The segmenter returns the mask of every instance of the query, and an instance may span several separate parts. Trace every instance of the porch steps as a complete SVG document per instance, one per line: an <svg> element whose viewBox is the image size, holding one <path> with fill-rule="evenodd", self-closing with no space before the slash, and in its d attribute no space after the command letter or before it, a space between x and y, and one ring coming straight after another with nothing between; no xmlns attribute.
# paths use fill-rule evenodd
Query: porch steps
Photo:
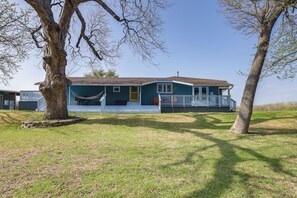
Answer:
<svg viewBox="0 0 297 198"><path fill-rule="evenodd" d="M140 105L139 102L132 102L128 101L127 104L127 106L139 106Z"/></svg>
<svg viewBox="0 0 297 198"><path fill-rule="evenodd" d="M128 105L127 103L127 106L105 106L104 111L101 113L122 113L126 114L133 113L150 113L154 114L156 113L160 113L158 106L150 105L142 105L144 106L136 105Z"/></svg>

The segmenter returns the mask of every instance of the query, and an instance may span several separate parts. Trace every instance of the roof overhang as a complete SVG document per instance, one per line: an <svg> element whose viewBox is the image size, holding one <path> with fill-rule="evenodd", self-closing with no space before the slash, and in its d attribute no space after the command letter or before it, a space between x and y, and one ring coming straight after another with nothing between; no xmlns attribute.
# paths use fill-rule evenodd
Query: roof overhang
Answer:
<svg viewBox="0 0 297 198"><path fill-rule="evenodd" d="M71 84L73 85L69 85L72 86L141 86L141 84Z"/></svg>
<svg viewBox="0 0 297 198"><path fill-rule="evenodd" d="M233 86L231 84L230 86L219 86L219 89L229 89L230 87L231 86L233 89Z"/></svg>
<svg viewBox="0 0 297 198"><path fill-rule="evenodd" d="M0 92L6 93L10 93L18 95L21 93L19 91L7 90L0 90Z"/></svg>

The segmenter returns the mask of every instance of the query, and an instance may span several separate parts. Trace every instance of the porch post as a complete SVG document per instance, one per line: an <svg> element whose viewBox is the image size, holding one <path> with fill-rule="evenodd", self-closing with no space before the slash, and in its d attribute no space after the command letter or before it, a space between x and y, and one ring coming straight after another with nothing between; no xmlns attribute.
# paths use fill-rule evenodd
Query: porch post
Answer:
<svg viewBox="0 0 297 198"><path fill-rule="evenodd" d="M14 93L14 110L16 110L16 93Z"/></svg>
<svg viewBox="0 0 297 198"><path fill-rule="evenodd" d="M70 105L71 99L71 84L69 87L68 99L69 101L68 100L68 105Z"/></svg>
<svg viewBox="0 0 297 198"><path fill-rule="evenodd" d="M142 104L141 98L142 92L142 86L139 86L139 102L141 106Z"/></svg>
<svg viewBox="0 0 297 198"><path fill-rule="evenodd" d="M221 107L221 95L218 95L219 103L219 107Z"/></svg>
<svg viewBox="0 0 297 198"><path fill-rule="evenodd" d="M104 86L104 94L106 94L106 86Z"/></svg>
<svg viewBox="0 0 297 198"><path fill-rule="evenodd" d="M231 106L231 99L230 92L230 88L228 88L228 104L230 108Z"/></svg>

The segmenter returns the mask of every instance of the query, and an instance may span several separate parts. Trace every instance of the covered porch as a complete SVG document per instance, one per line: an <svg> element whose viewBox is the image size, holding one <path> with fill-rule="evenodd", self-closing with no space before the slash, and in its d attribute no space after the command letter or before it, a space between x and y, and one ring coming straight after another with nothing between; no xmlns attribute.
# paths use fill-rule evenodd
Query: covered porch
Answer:
<svg viewBox="0 0 297 198"><path fill-rule="evenodd" d="M73 86L69 86L67 91L68 97L68 112L83 112L106 113L161 113L160 105L142 105L141 100L141 86L137 85L112 85L103 86L93 85L95 86L87 85L77 85Z"/></svg>
<svg viewBox="0 0 297 198"><path fill-rule="evenodd" d="M102 101L104 101L104 105L126 105L130 103L142 105L141 102L141 85L131 85L127 84L125 85L76 85L67 87L67 102L69 106L74 106L78 105L87 106L102 106Z"/></svg>

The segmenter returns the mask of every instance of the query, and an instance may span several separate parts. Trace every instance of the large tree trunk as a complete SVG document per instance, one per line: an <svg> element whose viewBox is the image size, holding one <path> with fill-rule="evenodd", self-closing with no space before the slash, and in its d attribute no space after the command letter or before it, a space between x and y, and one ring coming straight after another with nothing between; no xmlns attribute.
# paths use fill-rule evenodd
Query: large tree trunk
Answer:
<svg viewBox="0 0 297 198"><path fill-rule="evenodd" d="M232 132L241 134L248 133L250 122L253 110L253 105L256 91L257 87L261 74L262 69L267 53L269 45L271 35L274 25L285 8L284 2L279 2L277 7L275 8L275 12L268 17L264 14L261 17L262 24L261 31L260 35L258 39L258 46L257 51L247 80L238 114L236 119L233 125L230 130Z"/></svg>
<svg viewBox="0 0 297 198"><path fill-rule="evenodd" d="M66 88L70 83L65 74L66 58L66 53L62 50L58 53L54 55L49 51L45 49L44 68L46 72L45 80L40 84L39 88L41 92L45 98L46 102L46 110L44 115L44 119L67 119L68 117L67 103Z"/></svg>
<svg viewBox="0 0 297 198"><path fill-rule="evenodd" d="M253 105L256 91L257 87L261 74L262 69L268 49L272 27L267 25L268 26L264 27L262 32L258 40L258 45L257 52L254 59L246 84L241 102L241 103L237 117L233 125L230 130L235 133L239 133L241 134L248 133L249 126L251 117L253 110Z"/></svg>
<svg viewBox="0 0 297 198"><path fill-rule="evenodd" d="M59 119L67 119L68 117L67 102L66 87L72 83L66 78L65 69L67 64L66 53L64 49L64 45L65 41L64 37L60 35L60 29L56 23L52 23L48 28L51 40L45 43L44 50L44 58L43 66L46 73L45 80L40 84L39 89L45 98L46 102L46 108L44 116L44 119L50 119L48 120Z"/></svg>
<svg viewBox="0 0 297 198"><path fill-rule="evenodd" d="M46 110L44 115L44 119L68 119L67 101L66 92L66 87L72 83L66 78L65 72L65 68L67 64L67 60L66 58L67 54L65 50L65 42L69 28L71 19L75 10L77 7L77 1L72 1L68 0L63 2L57 3L63 8L59 16L58 22L55 22L55 17L52 8L55 3L49 0L38 1L36 0L26 0L26 2L32 6L37 13L40 19L41 25L43 32L42 36L45 43L43 48L44 48L43 66L46 73L45 80L40 84L39 89L43 95L46 101ZM39 42L35 40L35 42Z"/></svg>

